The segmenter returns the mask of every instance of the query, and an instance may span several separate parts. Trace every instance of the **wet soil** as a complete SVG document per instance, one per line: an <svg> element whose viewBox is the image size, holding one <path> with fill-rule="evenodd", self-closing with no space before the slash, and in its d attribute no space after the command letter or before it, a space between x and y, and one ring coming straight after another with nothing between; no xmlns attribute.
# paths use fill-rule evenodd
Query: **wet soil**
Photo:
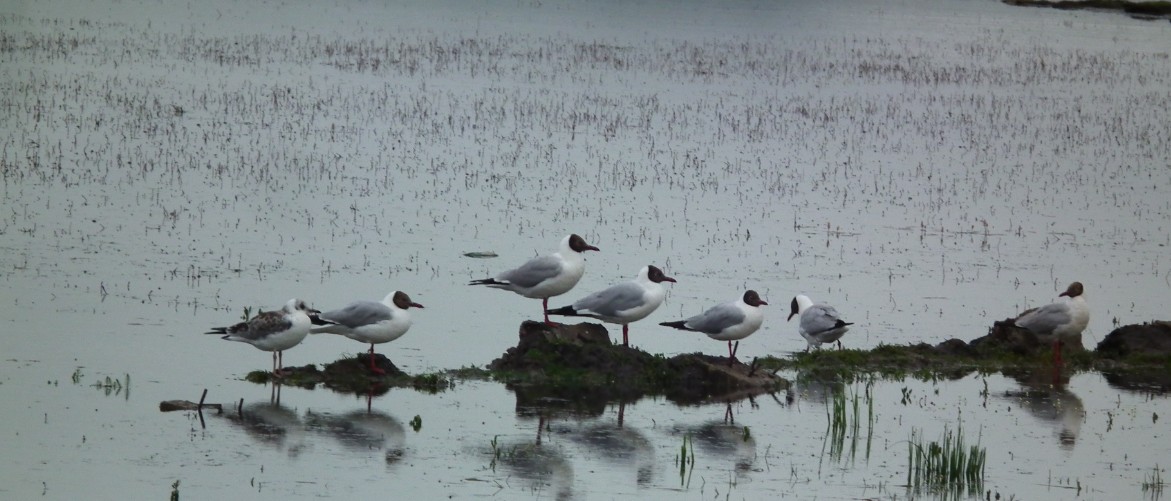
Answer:
<svg viewBox="0 0 1171 501"><path fill-rule="evenodd" d="M784 359L770 357L761 364L771 369L792 369L821 372L867 372L890 373L925 372L937 377L961 377L976 370L1003 371L1015 368L1053 365L1053 346L1050 342L1012 324L1011 318L994 323L987 334L968 342L953 338L935 345L924 343L903 346L881 345L871 350L819 350ZM1163 376L1171 366L1171 321L1155 321L1147 323L1122 326L1109 333L1094 350L1086 350L1079 341L1062 343L1063 369L1074 370L1097 369L1123 384L1160 385L1159 379L1171 385L1171 376Z"/></svg>
<svg viewBox="0 0 1171 501"><path fill-rule="evenodd" d="M374 362L385 374L371 372L368 354L340 359L319 369L314 365L287 368L280 378L262 370L249 373L247 380L259 383L275 382L305 387L324 386L335 391L360 394L383 393L392 387L407 387L434 392L449 388L455 378L481 378L501 381L518 394L518 408L538 403L544 406L560 401L575 414L600 414L610 402L633 402L648 395L661 395L681 405L734 400L787 389L790 383L775 374L782 368L810 372L851 373L870 372L894 374L922 373L954 380L977 370L1004 371L1015 368L1053 365L1052 344L1012 324L1011 319L995 322L987 334L968 342L954 338L935 345L924 343L903 346L881 345L871 350L817 350L787 358L766 357L748 362L696 353L667 357L612 343L605 326L593 323L547 325L529 320L520 325L517 345L506 350L483 371L450 371L436 374L408 375L381 354L374 354ZM1085 350L1079 342L1063 346L1064 370L1101 370L1113 385L1130 389L1171 389L1171 322L1156 321L1120 327L1106 336L1094 351Z"/></svg>
<svg viewBox="0 0 1171 501"><path fill-rule="evenodd" d="M382 370L382 375L371 370L369 353L361 353L353 358L343 358L327 364L320 371L315 364L296 367L285 367L281 375L277 376L267 371L253 371L246 376L246 380L257 383L274 383L314 389L318 384L340 393L371 394L378 395L384 393L393 387L409 387L424 391L437 392L449 388L452 383L448 378L438 374L409 375L395 366L388 358L381 354L374 353L374 366Z"/></svg>
<svg viewBox="0 0 1171 501"><path fill-rule="evenodd" d="M1128 14L1137 19L1153 20L1158 19L1165 19L1171 17L1171 2L1160 1L1146 2L1134 2L1123 0L1002 0L1005 4L1017 6L1040 7L1047 7L1064 10L1081 10L1120 11Z"/></svg>
<svg viewBox="0 0 1171 501"><path fill-rule="evenodd" d="M633 401L648 395L662 395L674 402L688 404L738 399L759 394L776 392L788 388L788 382L773 373L751 363L700 354L681 354L669 358L650 354L635 348L613 344L604 326L591 323L549 326L540 322L526 321L520 327L518 344L487 366L496 378L503 380L511 387L524 387L529 394L563 394L571 390L575 397L597 402L618 401Z"/></svg>

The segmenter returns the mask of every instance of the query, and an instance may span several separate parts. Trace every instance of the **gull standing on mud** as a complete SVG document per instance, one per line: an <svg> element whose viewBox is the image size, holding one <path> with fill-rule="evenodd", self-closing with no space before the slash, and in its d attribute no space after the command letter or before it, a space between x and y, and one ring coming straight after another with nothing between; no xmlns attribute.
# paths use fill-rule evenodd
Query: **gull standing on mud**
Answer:
<svg viewBox="0 0 1171 501"><path fill-rule="evenodd" d="M665 275L662 270L652 264L642 268L635 280L614 285L602 291L591 294L577 301L571 305L548 311L549 314L571 316L585 316L611 323L623 325L623 345L628 347L628 324L646 317L662 304L666 292L661 283L665 281L675 283L675 279Z"/></svg>
<svg viewBox="0 0 1171 501"><path fill-rule="evenodd" d="M769 304L762 300L755 290L747 290L740 299L720 304L698 315L679 321L659 323L661 325L683 330L701 332L716 340L727 341L729 353L729 366L735 362L735 352L732 341L736 341L738 349L738 340L743 339L757 331L763 322L763 312L760 307Z"/></svg>
<svg viewBox="0 0 1171 501"><path fill-rule="evenodd" d="M492 278L473 280L467 285L486 285L490 287L512 291L525 297L542 299L544 320L547 325L554 325L549 319L548 298L563 294L573 288L583 275L585 262L582 253L589 250L600 251L597 247L590 245L581 237L572 233L560 242L560 250L556 253L534 258L517 268L503 272Z"/></svg>
<svg viewBox="0 0 1171 501"><path fill-rule="evenodd" d="M421 304L412 301L408 295L400 290L388 294L381 302L362 300L356 301L340 309L328 311L320 314L319 319L328 325L313 327L310 332L314 334L326 333L339 334L357 341L370 344L369 359L371 372L385 375L385 371L375 365L374 358L374 345L393 341L404 335L413 323L408 308L424 308Z"/></svg>
<svg viewBox="0 0 1171 501"><path fill-rule="evenodd" d="M799 294L791 301L791 313L786 321L791 321L792 317L799 315L799 334L808 341L807 351L824 343L833 343L839 340L848 330L848 326L853 324L842 320L834 307L824 303L814 303L807 295Z"/></svg>
<svg viewBox="0 0 1171 501"><path fill-rule="evenodd" d="M1019 315L1014 322L1016 326L1033 332L1041 342L1052 342L1055 364L1062 364L1061 350L1065 341L1072 341L1081 344L1081 334L1088 324L1090 312L1083 295L1084 289L1080 282L1073 282L1059 296L1059 301L1037 308L1028 310Z"/></svg>
<svg viewBox="0 0 1171 501"><path fill-rule="evenodd" d="M215 327L205 334L222 334L222 339L248 343L261 350L273 352L273 375L280 376L283 371L283 351L297 345L309 334L312 323L310 315L317 315L319 311L309 308L305 302L295 298L289 300L281 310L262 312L248 320L228 327Z"/></svg>

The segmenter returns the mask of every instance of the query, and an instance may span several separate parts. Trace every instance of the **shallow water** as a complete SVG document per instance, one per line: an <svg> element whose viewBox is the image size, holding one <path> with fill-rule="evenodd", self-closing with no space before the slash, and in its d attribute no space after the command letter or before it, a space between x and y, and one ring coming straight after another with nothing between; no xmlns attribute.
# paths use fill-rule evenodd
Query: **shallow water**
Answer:
<svg viewBox="0 0 1171 501"><path fill-rule="evenodd" d="M373 398L369 412L365 397L282 387L278 403L271 400L273 389L234 381L212 386L212 394L242 395L244 408L205 415L206 429L192 412L156 413L151 407L166 395L159 382L133 381L130 398L90 387L86 376L79 385L64 381L8 399L26 404L8 411L11 450L24 451L6 458L5 494L22 499L44 491L49 498L66 499L102 492L133 497L164 496L176 478L183 496L334 497L402 493L425 498L479 496L558 498L765 496L906 498L907 441L913 428L935 441L944 428L962 424L966 438L987 448L989 459L984 490L1021 499L1120 496L1133 499L1146 494L1141 487L1168 452L1159 419L1168 409L1165 398L1110 387L1099 374L1079 374L1060 389L1003 376L971 374L955 381L879 380L872 383L870 401L865 396L866 383L801 382L790 393L731 403L732 422L725 422L725 403L682 408L658 398L586 411L562 411L563 405L519 406L513 393L494 383L465 383L437 395L399 389ZM861 395L861 427L845 436L835 456L829 434L827 399L836 390ZM684 435L690 436L695 461L681 473L677 462ZM872 407L874 427L865 423ZM410 424L419 415L419 430Z"/></svg>
<svg viewBox="0 0 1171 501"><path fill-rule="evenodd" d="M490 467L486 448L496 434L513 445L536 439L536 420L517 416L504 387L475 382L435 396L396 389L373 403L396 439L336 438L329 432L366 402L322 391L282 390L293 432L261 439L229 419L211 419L205 432L191 415L157 413L158 401L178 398L267 403L269 389L237 381L241 374L268 367L269 354L198 334L296 295L323 309L401 289L426 306L405 338L377 348L409 373L485 364L513 344L519 321L538 317L539 301L464 285L553 250L561 236L576 231L598 247L578 288L550 302L555 308L656 263L677 279L663 308L631 327L632 342L651 353L722 352L722 344L657 326L756 288L771 304L763 330L741 343L740 356L783 355L806 346L785 318L789 299L799 291L834 304L855 325L842 341L852 347L976 338L997 320L1051 299L1073 279L1085 283L1093 314L1084 342L1090 349L1115 326L1163 317L1171 281L1165 249L1171 243L1167 109L1171 76L1166 25L1111 14L1011 8L995 2L757 3L699 6L535 2L486 7L458 2L336 5L118 1L15 3L0 7L0 105L4 111L0 196L1 392L13 447L4 447L0 493L61 498L125 488L141 497L166 495L176 478L184 494L256 492L318 497L408 487L422 495L524 493L539 497L734 493L749 498L780 492L827 497L901 496L902 441L918 425L929 439L964 415L966 431L981 429L990 455L989 485L1019 499L1067 495L1053 486L1075 478L1097 493L1135 491L1157 460L1135 451L1165 430L1149 413L1163 414L1165 400L1111 389L1098 375L1078 375L1067 385L1086 411L1076 447L1062 448L1058 424L991 396L987 411L977 382L879 382L874 388L884 440L884 459L832 469L820 458L824 404L734 403L737 424L750 425L756 446L749 468L736 447L696 448L704 482L680 486L672 458L686 432L723 419L723 405L681 409L653 399L625 406L621 447L649 447L651 455L591 445L592 426L615 426L615 407L595 419L555 417L541 446L556 482L517 465ZM286 365L325 363L363 348L345 338L315 337L286 353ZM917 396L945 386L935 405L897 405L904 384ZM89 386L106 378L130 381L128 395ZM990 395L1012 390L1014 382L989 375ZM495 251L497 259L468 259L469 251ZM419 433L406 425L417 413L424 421Z"/></svg>

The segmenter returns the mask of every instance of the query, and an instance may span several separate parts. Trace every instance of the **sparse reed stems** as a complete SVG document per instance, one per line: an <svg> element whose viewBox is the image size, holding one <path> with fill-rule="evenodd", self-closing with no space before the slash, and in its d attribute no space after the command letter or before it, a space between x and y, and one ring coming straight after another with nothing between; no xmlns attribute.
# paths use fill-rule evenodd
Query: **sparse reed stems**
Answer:
<svg viewBox="0 0 1171 501"><path fill-rule="evenodd" d="M921 430L913 429L908 444L908 462L907 483L908 489L917 492L925 491L951 498L959 498L965 495L978 495L982 492L985 475L986 457L986 449L979 446L979 438L976 445L966 445L961 423L954 431L945 427L940 441L924 442Z"/></svg>
<svg viewBox="0 0 1171 501"><path fill-rule="evenodd" d="M849 451L846 457L851 461L855 460L859 443L862 438L861 427L863 414L862 405L866 405L865 416L867 427L865 438L865 458L869 460L875 421L872 393L873 382L867 382L862 391L855 390L851 391L847 388L834 392L831 401L827 402L827 429L826 438L829 448L830 459L840 460L844 452L847 438L849 438Z"/></svg>

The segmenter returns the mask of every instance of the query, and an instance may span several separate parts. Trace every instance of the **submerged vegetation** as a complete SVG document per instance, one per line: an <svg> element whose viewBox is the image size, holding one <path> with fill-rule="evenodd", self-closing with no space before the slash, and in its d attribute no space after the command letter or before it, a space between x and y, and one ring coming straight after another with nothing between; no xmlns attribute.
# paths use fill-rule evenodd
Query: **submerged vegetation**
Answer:
<svg viewBox="0 0 1171 501"><path fill-rule="evenodd" d="M946 499L959 499L971 496L978 496L982 493L985 475L987 450L979 445L979 439L975 445L966 445L962 424L953 431L945 427L940 441L924 442L921 430L912 430L908 443L908 459L907 482L908 490L916 493L929 492Z"/></svg>
<svg viewBox="0 0 1171 501"><path fill-rule="evenodd" d="M130 397L130 384L131 380L129 374L125 374L124 379L114 378L107 376L103 379L97 380L90 386L103 392L107 396L115 395L122 396L128 401ZM80 368L73 374L73 379L75 384L80 380L79 374Z"/></svg>
<svg viewBox="0 0 1171 501"><path fill-rule="evenodd" d="M681 448L678 454L674 459L679 469L680 487L685 488L689 487L690 483L691 473L693 473L696 461L694 442L692 435L688 433L683 435ZM747 428L745 428L745 433L747 433Z"/></svg>
<svg viewBox="0 0 1171 501"><path fill-rule="evenodd" d="M1144 494L1155 500L1159 499L1162 495L1165 484L1161 476L1161 471L1157 463L1150 474L1146 474L1142 483L1142 490Z"/></svg>
<svg viewBox="0 0 1171 501"><path fill-rule="evenodd" d="M825 451L825 443L829 444L829 457L836 461L842 460L844 451L848 435L849 437L849 448L844 457L851 462L856 458L859 443L863 438L861 424L864 418L866 425L864 438L865 442L864 458L869 461L876 418L872 390L874 381L868 381L860 393L856 387L852 390L848 387L835 388L831 399L827 401L827 429L823 446L823 455ZM865 416L861 408L865 404Z"/></svg>

